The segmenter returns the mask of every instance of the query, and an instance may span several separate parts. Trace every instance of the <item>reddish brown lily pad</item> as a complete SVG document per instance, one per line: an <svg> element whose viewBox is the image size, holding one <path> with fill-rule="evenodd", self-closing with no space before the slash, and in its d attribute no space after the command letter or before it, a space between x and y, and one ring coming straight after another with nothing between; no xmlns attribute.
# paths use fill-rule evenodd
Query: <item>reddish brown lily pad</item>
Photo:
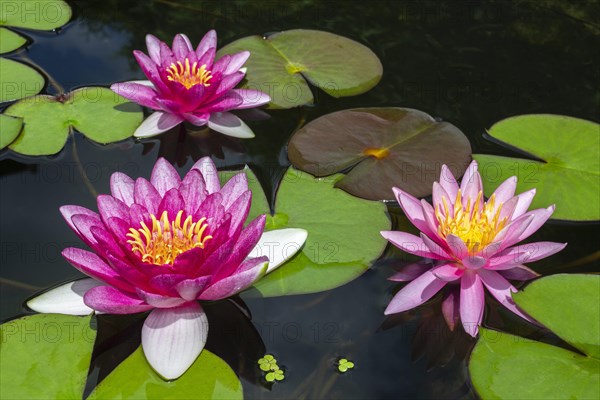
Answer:
<svg viewBox="0 0 600 400"><path fill-rule="evenodd" d="M446 164L457 178L462 176L471 159L471 148L468 139L458 128L447 122L439 122L424 112L405 108L366 108L340 111L325 115L309 123L295 133L289 144L289 158L294 166L316 176L326 176L343 171L347 175L335 185L356 196L372 200L393 200L392 186L398 187L417 197L430 196L433 182L439 179L442 164Z"/></svg>

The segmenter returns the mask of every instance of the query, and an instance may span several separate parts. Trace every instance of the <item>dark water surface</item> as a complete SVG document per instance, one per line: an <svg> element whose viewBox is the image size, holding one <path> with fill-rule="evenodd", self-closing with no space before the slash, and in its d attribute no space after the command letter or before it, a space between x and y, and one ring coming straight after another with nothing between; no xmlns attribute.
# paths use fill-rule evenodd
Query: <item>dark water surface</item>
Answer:
<svg viewBox="0 0 600 400"><path fill-rule="evenodd" d="M316 92L317 105L305 109L272 112L272 120L251 123L257 139L247 141L185 138L176 131L138 144L133 139L108 146L99 146L77 134L59 155L47 158L20 158L5 150L0 155L0 217L1 223L0 320L22 314L22 301L40 289L80 275L59 255L62 248L82 245L61 218L57 208L66 203L96 209L93 191L108 193L110 173L119 170L135 177L148 176L157 157L165 156L185 173L197 158L211 154L219 167L253 166L270 195L287 164L285 145L301 118L313 119L328 112L354 107L395 106L416 108L459 126L470 139L474 153L515 154L482 138L485 129L504 117L529 113L557 113L598 121L600 12L596 1L346 1L267 1L214 2L174 0L136 1L74 1L75 19L58 34L28 32L33 41L26 54L68 91L77 86L102 85L144 77L130 54L135 49L143 49L146 32L168 40L181 31L197 42L211 27L218 30L220 46L247 35L297 28L321 29L347 36L370 47L383 60L384 78L373 90L360 96L335 100ZM461 331L450 333L442 322L437 300L412 312L386 319L382 312L399 285L385 280L407 257L389 249L382 261L360 278L338 289L312 295L262 299L250 292L241 296L252 315L253 327L231 303L208 306L211 327L208 348L229 361L243 377L246 398L475 398L467 378L466 358L474 342ZM567 250L531 266L540 273L598 271L598 260L575 262L597 251L598 225L549 223L530 239L569 242ZM538 338L542 335L489 301L486 311L485 325ZM286 379L269 390L261 385L255 359L266 352L274 354L286 371ZM339 355L353 360L357 366L349 373L338 375L334 364Z"/></svg>

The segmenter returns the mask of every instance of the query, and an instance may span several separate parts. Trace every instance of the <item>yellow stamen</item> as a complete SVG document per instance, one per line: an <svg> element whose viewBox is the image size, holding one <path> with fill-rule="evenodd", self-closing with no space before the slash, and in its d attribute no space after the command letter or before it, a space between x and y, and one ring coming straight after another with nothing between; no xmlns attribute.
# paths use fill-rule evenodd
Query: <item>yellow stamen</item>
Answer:
<svg viewBox="0 0 600 400"><path fill-rule="evenodd" d="M194 62L190 67L190 62L187 57L185 60L185 67L181 61L177 61L177 64L173 63L166 69L168 81L175 81L180 83L188 89L198 84L201 84L205 86L211 86L208 82L212 77L211 72L206 69L207 65L198 66L198 62Z"/></svg>
<svg viewBox="0 0 600 400"><path fill-rule="evenodd" d="M453 210L451 210L445 197L442 197L442 204L438 206L434 213L439 223L438 230L438 234L443 238L451 234L458 236L464 241L471 255L475 255L481 250L491 243L499 231L506 226L510 216L506 216L500 220L500 214L502 207L502 203L495 207L495 197L493 194L487 202L482 202L483 193L479 191L476 201L472 203L470 198L465 206L461 191L459 190L456 197Z"/></svg>
<svg viewBox="0 0 600 400"><path fill-rule="evenodd" d="M183 228L181 222L183 212L181 209L173 222L169 220L167 211L163 212L158 220L154 214L150 215L152 226L150 229L142 220L140 229L131 228L126 236L132 239L127 241L131 246L131 251L141 256L142 261L146 263L162 265L166 264L173 265L177 256L182 253L197 247L204 248L206 241L213 238L209 235L203 236L205 231L208 226L205 222L206 218L193 222L190 215L183 222Z"/></svg>

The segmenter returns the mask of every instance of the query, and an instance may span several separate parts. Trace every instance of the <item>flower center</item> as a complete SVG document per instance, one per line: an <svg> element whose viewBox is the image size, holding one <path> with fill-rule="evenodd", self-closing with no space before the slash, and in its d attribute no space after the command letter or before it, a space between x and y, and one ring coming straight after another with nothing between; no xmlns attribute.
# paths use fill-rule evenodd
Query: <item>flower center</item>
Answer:
<svg viewBox="0 0 600 400"><path fill-rule="evenodd" d="M500 218L500 212L502 208L502 203L495 209L495 197L493 194L487 202L484 202L482 207L480 201L483 195L481 191L478 194L476 201L472 204L470 199L464 205L461 192L459 189L454 206L453 213L450 213L446 198L442 196L443 210L439 204L435 212L436 217L439 223L438 232L445 239L447 235L453 234L461 238L469 250L469 254L474 255L491 243L497 234L506 224L508 217Z"/></svg>
<svg viewBox="0 0 600 400"><path fill-rule="evenodd" d="M206 64L199 66L197 62L194 62L191 66L189 59L185 58L185 66L181 61L177 61L178 64L172 63L166 71L168 80L178 82L188 89L198 84L201 84L205 86L211 86L208 82L212 77L211 72L206 69Z"/></svg>
<svg viewBox="0 0 600 400"><path fill-rule="evenodd" d="M206 241L213 238L209 235L204 236L204 232L209 225L205 223L206 217L194 222L191 216L187 216L182 225L182 216L183 212L181 209L173 222L169 220L167 211L164 211L158 220L154 214L150 215L152 221L152 225L150 229L142 220L140 229L131 228L126 236L132 239L127 241L131 246L131 251L141 256L142 261L146 263L162 265L167 264L172 265L178 255L184 252L197 247L204 248Z"/></svg>

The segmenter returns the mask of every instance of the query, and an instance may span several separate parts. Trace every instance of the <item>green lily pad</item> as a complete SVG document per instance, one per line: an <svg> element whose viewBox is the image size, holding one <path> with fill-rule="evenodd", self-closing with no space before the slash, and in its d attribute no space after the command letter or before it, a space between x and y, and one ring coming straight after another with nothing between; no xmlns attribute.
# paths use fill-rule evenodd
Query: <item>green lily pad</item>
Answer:
<svg viewBox="0 0 600 400"><path fill-rule="evenodd" d="M461 176L470 162L471 148L468 139L458 128L448 122L438 122L426 113L417 110L401 108L364 108L339 111L325 115L310 122L294 134L288 146L289 158L295 167L317 176L325 176L350 169L346 176L337 182L336 186L356 196L373 200L393 200L392 186L398 187L418 197L430 196L433 182L439 179L442 164L446 164L457 177Z"/></svg>
<svg viewBox="0 0 600 400"><path fill-rule="evenodd" d="M0 149L2 149L11 143L18 136L21 131L23 123L21 118L13 117L2 114L0 114Z"/></svg>
<svg viewBox="0 0 600 400"><path fill-rule="evenodd" d="M71 130L75 129L94 141L105 144L119 141L132 136L135 130L141 124L143 117L141 107L117 95L109 89L98 87L88 87L78 89L60 98L46 95L37 96L24 99L12 105L6 110L4 114L23 118L25 126L17 139L9 146L13 151L27 155L50 155L59 152L64 146Z"/></svg>
<svg viewBox="0 0 600 400"><path fill-rule="evenodd" d="M0 399L81 399L83 394L93 347L96 335L96 331L90 327L91 317L79 317L49 314L26 316L0 325L1 344L0 349Z"/></svg>
<svg viewBox="0 0 600 400"><path fill-rule="evenodd" d="M20 99L38 94L45 87L45 79L38 71L22 63L12 60L4 58L0 58L0 82L2 82L0 89L0 103Z"/></svg>
<svg viewBox="0 0 600 400"><path fill-rule="evenodd" d="M249 50L251 55L245 66L247 70L245 88L261 90L271 96L270 108L291 108L313 103L313 95L306 81L319 88L335 98L357 95L368 91L378 83L383 73L381 62L373 52L362 44L341 36L321 31L297 29L273 34L265 38L261 36L249 36L230 43L219 51L218 56Z"/></svg>
<svg viewBox="0 0 600 400"><path fill-rule="evenodd" d="M19 48L26 44L27 40L22 36L12 31L5 28L0 27L0 54L10 52Z"/></svg>
<svg viewBox="0 0 600 400"><path fill-rule="evenodd" d="M199 357L186 373L175 381L167 382L157 375L148 364L140 347L125 360L102 381L98 385L87 399L114 399L118 398L135 399L243 399L243 389L240 381L228 365L221 359L207 350L203 350Z"/></svg>
<svg viewBox="0 0 600 400"><path fill-rule="evenodd" d="M536 187L537 191L531 207L538 208L556 204L556 210L551 218L563 220L585 221L600 220L600 138L600 125L591 121L566 116L538 114L517 116L500 121L490 128L489 134L502 143L514 147L540 160L536 160L479 154L472 156L478 161L487 197L508 177L516 175L518 179L517 193Z"/></svg>
<svg viewBox="0 0 600 400"><path fill-rule="evenodd" d="M472 353L469 365L471 379L476 390L483 399L510 399L514 398L533 399L555 398L568 399L597 399L600 392L600 275L568 275L564 274L546 277L535 281L526 287L524 291L513 295L515 302L528 313L552 330L565 341L582 351L583 355L559 347L499 332L484 329L480 329L480 338Z"/></svg>
<svg viewBox="0 0 600 400"><path fill-rule="evenodd" d="M71 19L72 13L71 9L65 1L59 0L0 0L0 25L40 30L52 30L61 27Z"/></svg>
<svg viewBox="0 0 600 400"><path fill-rule="evenodd" d="M321 179L290 167L285 174L278 190L275 203L275 214L267 217L266 230L289 228L301 228L308 231L308 238L301 251L285 264L256 283L255 288L265 297L319 292L340 286L358 277L368 269L372 261L378 258L386 246L386 242L378 232L389 229L391 225L386 213L386 208L383 203L364 200L352 196L333 186L343 176L337 175ZM260 204L251 209L249 220L260 214L270 214L265 197L262 190L253 188L253 203ZM272 251L287 251L276 247ZM248 180L256 182L256 178L250 177Z"/></svg>

